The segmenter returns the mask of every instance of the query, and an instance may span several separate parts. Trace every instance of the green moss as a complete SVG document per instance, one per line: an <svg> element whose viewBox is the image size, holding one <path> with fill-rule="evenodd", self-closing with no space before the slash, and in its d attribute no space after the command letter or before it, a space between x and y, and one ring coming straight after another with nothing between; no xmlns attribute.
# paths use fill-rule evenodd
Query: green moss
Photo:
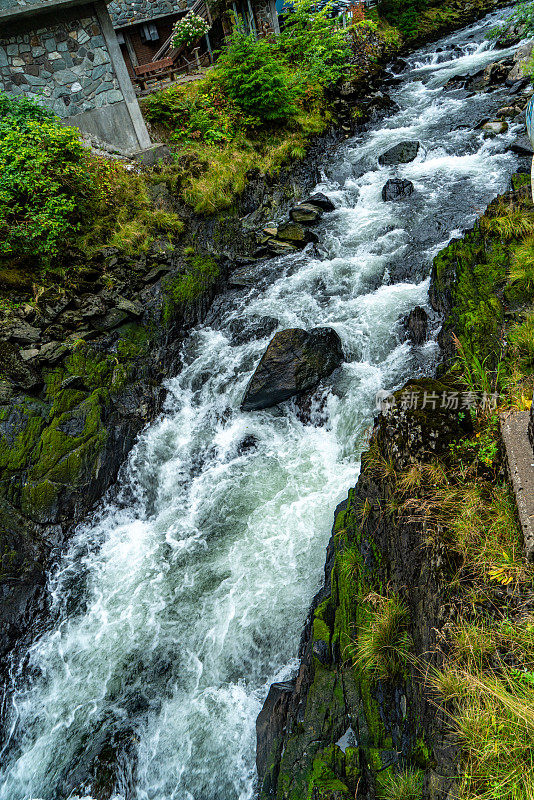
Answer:
<svg viewBox="0 0 534 800"><path fill-rule="evenodd" d="M45 523L50 521L54 515L57 505L59 494L59 487L55 485L47 479L34 484L27 484L22 487L21 498L21 506L22 512L30 518L36 521Z"/></svg>
<svg viewBox="0 0 534 800"><path fill-rule="evenodd" d="M350 797L349 790L347 786L340 780L336 776L330 767L320 758L316 758L313 763L313 767L307 795L307 800L321 800L328 797L330 792L338 792L340 797Z"/></svg>
<svg viewBox="0 0 534 800"><path fill-rule="evenodd" d="M531 185L531 175L527 173L517 173L512 176L511 182L513 190L517 191L523 187Z"/></svg>

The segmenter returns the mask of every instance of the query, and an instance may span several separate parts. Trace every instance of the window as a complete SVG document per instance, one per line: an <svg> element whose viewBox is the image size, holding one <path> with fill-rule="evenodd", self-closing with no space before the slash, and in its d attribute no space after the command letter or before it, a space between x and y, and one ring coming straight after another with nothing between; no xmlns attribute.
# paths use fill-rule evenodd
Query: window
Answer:
<svg viewBox="0 0 534 800"><path fill-rule="evenodd" d="M157 26L153 23L148 23L143 25L140 32L141 40L144 43L154 41L158 41L160 37L158 31Z"/></svg>

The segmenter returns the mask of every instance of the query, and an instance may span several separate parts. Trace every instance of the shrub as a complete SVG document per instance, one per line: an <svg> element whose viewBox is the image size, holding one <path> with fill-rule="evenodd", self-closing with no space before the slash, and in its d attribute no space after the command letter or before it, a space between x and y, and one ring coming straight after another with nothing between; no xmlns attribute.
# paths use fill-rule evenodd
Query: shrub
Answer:
<svg viewBox="0 0 534 800"><path fill-rule="evenodd" d="M332 85L345 75L350 61L351 53L348 39L345 33L336 29L335 21L329 18L329 4L319 11L312 0L296 0L286 19L286 23L279 40L280 48L290 63L298 66L307 80L313 83L317 82L325 86Z"/></svg>
<svg viewBox="0 0 534 800"><path fill-rule="evenodd" d="M58 119L31 102L11 101L0 95L0 107L4 113L0 128L0 255L32 257L46 261L55 255L62 244L80 229L85 215L100 198L100 188L91 181L88 151L83 146L75 129L62 126Z"/></svg>
<svg viewBox="0 0 534 800"><path fill-rule="evenodd" d="M225 49L217 62L216 77L229 96L247 116L256 118L260 122L271 122L286 119L295 113L295 95L297 91L291 80L284 60L280 58L271 43L265 38L257 39L251 34L247 35L240 28L236 27Z"/></svg>
<svg viewBox="0 0 534 800"><path fill-rule="evenodd" d="M230 141L248 121L238 106L225 95L221 86L211 80L205 80L194 85L174 86L167 90L158 92L146 99L144 103L145 114L151 122L160 123L173 129L170 137L171 141L186 144L203 141L213 144Z"/></svg>

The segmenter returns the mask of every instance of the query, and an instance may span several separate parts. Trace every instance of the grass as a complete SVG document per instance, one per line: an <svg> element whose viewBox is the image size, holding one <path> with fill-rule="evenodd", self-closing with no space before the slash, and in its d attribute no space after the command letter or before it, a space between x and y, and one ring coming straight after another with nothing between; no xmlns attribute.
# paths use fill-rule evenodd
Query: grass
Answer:
<svg viewBox="0 0 534 800"><path fill-rule="evenodd" d="M453 631L452 658L448 667L431 673L429 681L443 699L452 718L455 734L465 753L465 762L457 791L459 800L530 800L534 797L534 751L532 744L534 729L534 627L531 619L509 621L503 619L490 623L462 623Z"/></svg>
<svg viewBox="0 0 534 800"><path fill-rule="evenodd" d="M331 122L333 117L323 98L319 95L309 110L301 109L288 126L256 131L239 130L228 142L214 143L203 141L185 144L175 151L175 164L163 169L159 178L167 181L170 190L179 193L184 201L198 213L209 214L229 208L242 193L250 178L250 173L276 175L284 166L305 157L310 138L323 132ZM199 82L192 85L200 89Z"/></svg>
<svg viewBox="0 0 534 800"><path fill-rule="evenodd" d="M398 774L387 774L381 778L379 774L379 784L376 795L379 800L421 800L423 787L423 773L419 770L407 769Z"/></svg>
<svg viewBox="0 0 534 800"><path fill-rule="evenodd" d="M357 638L353 648L353 660L356 668L362 670L375 679L387 680L397 678L406 667L411 641L407 631L409 616L408 608L402 600L395 595L387 597L371 592L367 597L361 599L358 605L363 619L357 630Z"/></svg>

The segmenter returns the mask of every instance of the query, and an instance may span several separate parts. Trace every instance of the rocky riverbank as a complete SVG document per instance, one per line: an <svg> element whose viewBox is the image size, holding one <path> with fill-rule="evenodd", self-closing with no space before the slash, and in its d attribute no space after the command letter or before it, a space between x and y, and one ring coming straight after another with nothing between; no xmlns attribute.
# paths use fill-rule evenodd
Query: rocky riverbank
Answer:
<svg viewBox="0 0 534 800"><path fill-rule="evenodd" d="M491 522L496 519L495 496L510 498L498 432L497 407L528 407L532 391L532 372L524 301L531 301L532 291L518 265L523 242L520 227L505 229L505 219L528 225L533 212L528 175L515 175L511 192L492 203L474 229L452 243L435 258L430 291L432 305L445 319L439 338L443 353L438 378L413 381L387 400L374 426L358 482L336 513L326 561L324 586L314 600L301 643L301 664L296 680L272 686L257 723L257 761L262 798L292 799L401 797L392 792L410 778L414 796L440 800L455 796L459 785L473 787L465 777L480 768L469 762L468 738L454 733L454 719L461 719L462 704L443 701L443 675L469 658L478 659L477 630L488 632L490 624L516 624L533 602L531 575L525 564L522 535L511 511L494 553ZM490 675L500 674L498 646L489 644L486 665ZM484 410L475 411L476 401L502 387L503 396ZM480 491L485 498L476 513L466 498ZM495 568L494 558L508 560L510 579ZM471 514L471 543L464 541L466 516ZM458 641L467 624L471 631L462 648ZM489 785L477 776L480 792ZM501 730L495 730L496 749Z"/></svg>
<svg viewBox="0 0 534 800"><path fill-rule="evenodd" d="M180 346L188 329L202 321L215 294L225 290L233 268L245 265L262 241L264 223L284 219L292 206L304 199L317 180L317 170L327 151L356 129L354 119L350 126L341 124L316 140L306 160L273 178L252 174L247 188L231 214L208 218L195 215L176 200L165 180L153 182L154 201L180 209L186 224L184 240L158 242L145 254L136 258L108 249L79 264L79 254L64 256L75 268L71 282L31 295L31 302L11 306L2 322L4 334L1 347L2 371L0 416L2 479L0 486L0 513L2 517L0 589L2 593L0 651L3 656L29 627L43 603L46 570L76 523L85 517L115 480L119 469L140 430L159 413L163 401L162 380L180 370ZM375 86L366 100L369 120L392 107L387 95ZM357 97L352 86L342 89L339 106L348 110ZM486 8L498 7L493 1Z"/></svg>

